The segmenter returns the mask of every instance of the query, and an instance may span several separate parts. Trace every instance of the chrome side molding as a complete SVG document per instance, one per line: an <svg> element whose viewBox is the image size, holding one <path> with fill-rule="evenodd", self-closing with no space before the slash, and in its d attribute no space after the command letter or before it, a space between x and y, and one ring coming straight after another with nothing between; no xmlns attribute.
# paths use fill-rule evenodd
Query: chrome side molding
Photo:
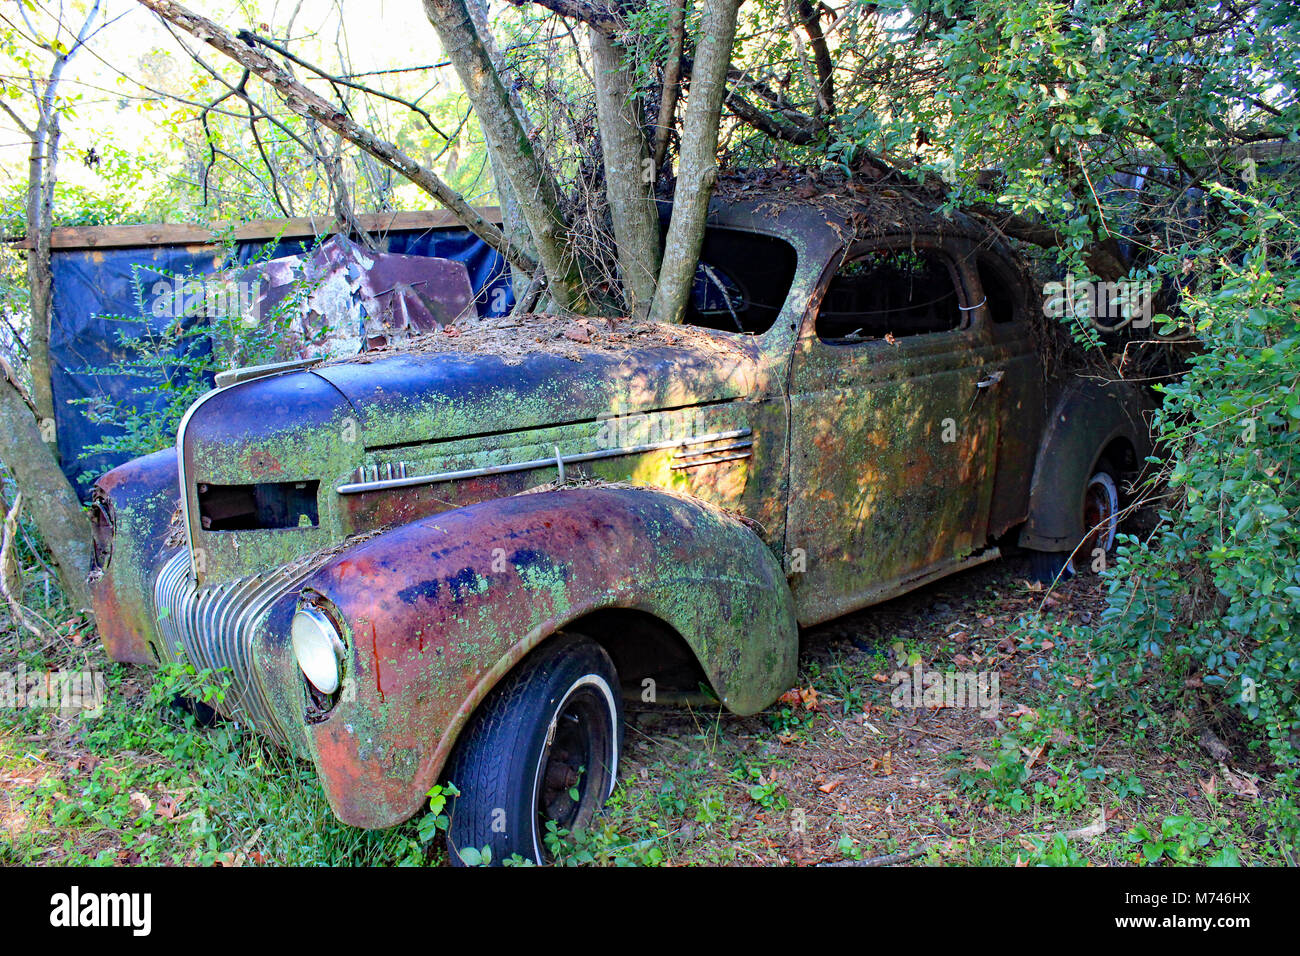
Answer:
<svg viewBox="0 0 1300 956"><path fill-rule="evenodd" d="M693 438L611 448L568 455L554 455L549 457L505 464L419 475L377 476L378 469L405 469L406 465L363 466L354 473L354 481L336 487L337 494L346 495L475 478L552 467L560 468L585 462L673 448L686 448L715 442L746 438L752 435L752 429L742 428ZM753 441L745 441L715 449L704 449L693 454L679 452L674 459L692 459L718 452L750 448ZM752 453L748 450L730 457L681 462L670 466L676 469L749 457Z"/></svg>

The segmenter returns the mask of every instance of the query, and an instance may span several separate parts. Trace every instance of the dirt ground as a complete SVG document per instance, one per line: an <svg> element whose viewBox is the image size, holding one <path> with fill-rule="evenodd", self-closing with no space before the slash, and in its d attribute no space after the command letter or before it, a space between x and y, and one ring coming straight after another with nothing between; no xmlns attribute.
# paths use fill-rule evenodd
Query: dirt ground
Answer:
<svg viewBox="0 0 1300 956"><path fill-rule="evenodd" d="M641 708L629 719L627 791L614 816L625 821L638 807L681 808L680 792L718 794L722 808L691 815L679 808L680 825L657 838L665 861L858 865L950 863L1011 864L1265 861L1272 851L1258 811L1268 796L1267 771L1239 752L1227 763L1213 759L1197 743L1195 725L1143 731L1105 717L1109 705L1095 701L1087 679L1090 651L1079 638L1035 637L1024 621L1040 610L1049 635L1058 624L1097 625L1105 605L1101 579L1089 573L1064 583L1049 594L1028 583L1024 561L1009 558L946 579L897 599L808 630L802 637L799 688L761 715L743 719L713 712ZM915 705L909 697L896 707L894 675L919 663L924 671L998 674L998 707Z"/></svg>

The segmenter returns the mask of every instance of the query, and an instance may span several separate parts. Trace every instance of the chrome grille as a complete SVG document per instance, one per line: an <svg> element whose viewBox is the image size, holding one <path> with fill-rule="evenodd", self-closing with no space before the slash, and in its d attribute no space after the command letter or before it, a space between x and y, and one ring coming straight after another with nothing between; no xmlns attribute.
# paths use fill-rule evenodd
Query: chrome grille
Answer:
<svg viewBox="0 0 1300 956"><path fill-rule="evenodd" d="M299 587L316 565L302 562L232 582L200 588L193 581L188 551L184 548L166 562L155 580L154 595L155 609L166 646L164 650L173 661L185 660L197 669L229 669L232 683L221 709L230 718L240 720L266 733L284 740L285 735L275 718L253 667L252 642L259 626L273 603L285 593Z"/></svg>

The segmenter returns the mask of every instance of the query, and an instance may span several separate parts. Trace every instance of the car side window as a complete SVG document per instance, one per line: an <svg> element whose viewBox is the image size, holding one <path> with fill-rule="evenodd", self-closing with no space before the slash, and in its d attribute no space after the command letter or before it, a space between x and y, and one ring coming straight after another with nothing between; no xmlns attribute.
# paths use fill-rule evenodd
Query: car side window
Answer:
<svg viewBox="0 0 1300 956"><path fill-rule="evenodd" d="M1016 295L1017 285L1008 275L1006 269L989 256L981 255L976 259L977 270L982 291L992 321L996 324L1010 323L1020 318L1019 311L1016 306Z"/></svg>
<svg viewBox="0 0 1300 956"><path fill-rule="evenodd" d="M815 331L820 340L829 344L840 345L950 331L960 328L964 320L953 272L945 258L933 249L875 249L844 263L829 284L816 320Z"/></svg>

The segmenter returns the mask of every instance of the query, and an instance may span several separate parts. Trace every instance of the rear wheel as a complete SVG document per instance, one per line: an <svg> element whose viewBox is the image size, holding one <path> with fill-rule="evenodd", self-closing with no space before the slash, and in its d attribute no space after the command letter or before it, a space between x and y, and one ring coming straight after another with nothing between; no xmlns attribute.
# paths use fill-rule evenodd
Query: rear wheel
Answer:
<svg viewBox="0 0 1300 956"><path fill-rule="evenodd" d="M622 714L617 675L608 654L597 643L579 635L565 634L551 638L495 689L469 723L448 766L446 777L460 792L450 806L449 850L453 864L462 864L461 851L490 849L493 863L517 855L541 864L549 859L545 838L550 823L569 832L587 827L614 789L621 746Z"/></svg>
<svg viewBox="0 0 1300 956"><path fill-rule="evenodd" d="M1076 562L1086 567L1091 567L1098 553L1109 554L1113 548L1117 533L1121 508L1118 472L1108 460L1104 458L1098 462L1084 490L1081 516L1084 537L1075 552L1033 552L1031 571L1033 578L1040 583L1047 585L1074 576Z"/></svg>

